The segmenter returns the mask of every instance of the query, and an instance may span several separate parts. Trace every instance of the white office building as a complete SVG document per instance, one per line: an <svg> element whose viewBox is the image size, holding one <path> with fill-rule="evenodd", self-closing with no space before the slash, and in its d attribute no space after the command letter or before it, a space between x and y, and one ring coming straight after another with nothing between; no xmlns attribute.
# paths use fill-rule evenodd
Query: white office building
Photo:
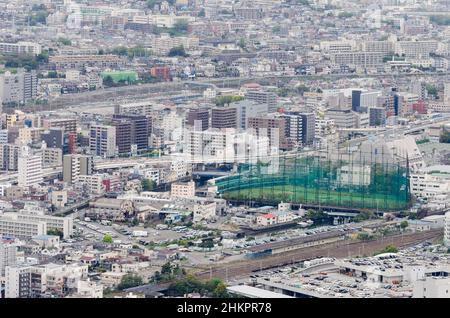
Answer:
<svg viewBox="0 0 450 318"><path fill-rule="evenodd" d="M42 166L42 156L38 155L33 155L28 147L22 147L21 152L18 159L18 186L23 187L35 186L43 181Z"/></svg>

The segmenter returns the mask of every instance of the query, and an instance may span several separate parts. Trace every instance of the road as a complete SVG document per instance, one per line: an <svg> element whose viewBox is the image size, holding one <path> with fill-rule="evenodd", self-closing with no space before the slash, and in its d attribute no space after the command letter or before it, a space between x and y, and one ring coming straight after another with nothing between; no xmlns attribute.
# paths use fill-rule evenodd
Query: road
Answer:
<svg viewBox="0 0 450 318"><path fill-rule="evenodd" d="M435 239L443 234L441 229L431 231L391 236L380 240L365 242L360 241L356 242L347 240L336 243L308 248L304 248L274 255L260 259L248 260L222 264L213 266L196 273L196 276L201 279L208 279L215 277L223 279L227 281L231 279L236 279L250 275L252 272L269 268L291 264L314 258L323 257L333 257L337 258L354 257L360 255L371 255L375 252L380 250L391 244L399 248L404 248L429 240Z"/></svg>

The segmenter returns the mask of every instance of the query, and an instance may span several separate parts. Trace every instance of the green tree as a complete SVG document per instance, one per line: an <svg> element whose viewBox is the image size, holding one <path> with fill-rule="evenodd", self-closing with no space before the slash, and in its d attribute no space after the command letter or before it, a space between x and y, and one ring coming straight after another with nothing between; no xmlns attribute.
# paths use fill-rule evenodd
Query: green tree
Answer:
<svg viewBox="0 0 450 318"><path fill-rule="evenodd" d="M187 33L189 23L188 22L186 19L181 19L176 21L173 27L173 29L179 32L185 33L186 31Z"/></svg>
<svg viewBox="0 0 450 318"><path fill-rule="evenodd" d="M219 278L212 278L212 279L208 281L205 283L205 287L208 291L212 293L222 282Z"/></svg>
<svg viewBox="0 0 450 318"><path fill-rule="evenodd" d="M147 2L146 3L148 8L153 9L154 7L158 2L157 0L147 0Z"/></svg>
<svg viewBox="0 0 450 318"><path fill-rule="evenodd" d="M400 228L404 230L405 229L407 228L409 224L408 225L408 221L404 220L406 221L402 221L400 224Z"/></svg>
<svg viewBox="0 0 450 318"><path fill-rule="evenodd" d="M305 216L309 219L312 220L314 225L320 225L331 224L332 220L332 217L331 217L322 211L320 211L308 210Z"/></svg>
<svg viewBox="0 0 450 318"><path fill-rule="evenodd" d="M128 274L124 276L123 276L119 285L118 284L118 289L121 290L122 290L133 287L139 286L143 284L143 281L141 277L137 275L133 274Z"/></svg>
<svg viewBox="0 0 450 318"><path fill-rule="evenodd" d="M66 38L61 37L59 38L58 38L57 42L65 46L70 46L72 44L71 40Z"/></svg>
<svg viewBox="0 0 450 318"><path fill-rule="evenodd" d="M246 42L244 38L240 38L240 39L237 45L241 48L244 49L246 46Z"/></svg>
<svg viewBox="0 0 450 318"><path fill-rule="evenodd" d="M396 247L393 245L387 245L384 249L379 251L379 252L374 253L374 255L382 254L387 253L397 253L398 251L397 247Z"/></svg>
<svg viewBox="0 0 450 318"><path fill-rule="evenodd" d="M450 143L450 131L444 128L440 136L439 142L442 143Z"/></svg>
<svg viewBox="0 0 450 318"><path fill-rule="evenodd" d="M310 5L309 0L296 0L297 4L308 6Z"/></svg>
<svg viewBox="0 0 450 318"><path fill-rule="evenodd" d="M49 71L48 74L48 78L57 78L58 76L58 75L57 71Z"/></svg>
<svg viewBox="0 0 450 318"><path fill-rule="evenodd" d="M340 12L338 15L339 18L349 18L353 16L354 14L350 12Z"/></svg>
<svg viewBox="0 0 450 318"><path fill-rule="evenodd" d="M183 45L177 47L171 48L168 54L169 57L180 56L184 57L188 55L186 53Z"/></svg>
<svg viewBox="0 0 450 318"><path fill-rule="evenodd" d="M446 26L450 25L450 15L434 15L430 16L430 22L437 25L442 25Z"/></svg>
<svg viewBox="0 0 450 318"><path fill-rule="evenodd" d="M154 180L148 179L143 179L141 182L143 192L144 191L151 191L155 189L156 187L156 182Z"/></svg>
<svg viewBox="0 0 450 318"><path fill-rule="evenodd" d="M106 76L103 80L103 85L107 87L111 87L115 86L115 84L113 78L110 75Z"/></svg>
<svg viewBox="0 0 450 318"><path fill-rule="evenodd" d="M161 269L161 274L165 275L169 275L172 274L172 264L169 262L168 262L164 264L163 265Z"/></svg>
<svg viewBox="0 0 450 318"><path fill-rule="evenodd" d="M49 56L49 52L43 50L40 54L36 56L36 61L39 63L48 63Z"/></svg>
<svg viewBox="0 0 450 318"><path fill-rule="evenodd" d="M113 239L111 235L107 234L106 233L103 237L102 242L105 243L113 243Z"/></svg>
<svg viewBox="0 0 450 318"><path fill-rule="evenodd" d="M216 106L224 106L224 105L243 100L245 98L242 96L220 96L216 98L215 101Z"/></svg>
<svg viewBox="0 0 450 318"><path fill-rule="evenodd" d="M214 290L213 293L213 297L218 298L228 298L229 296L227 291L226 286L223 282L220 282Z"/></svg>
<svg viewBox="0 0 450 318"><path fill-rule="evenodd" d="M430 84L426 84L426 88L428 95L436 97L438 96L437 88L434 85Z"/></svg>
<svg viewBox="0 0 450 318"><path fill-rule="evenodd" d="M298 93L302 95L306 92L309 92L310 90L310 88L302 84L296 87L297 94Z"/></svg>
<svg viewBox="0 0 450 318"><path fill-rule="evenodd" d="M53 235L61 237L60 238L61 240L64 236L64 235L63 231L59 230L60 229L51 228L47 230L47 235Z"/></svg>
<svg viewBox="0 0 450 318"><path fill-rule="evenodd" d="M212 239L205 239L207 240L203 240L202 243L199 244L199 247L206 248L210 249L214 247L214 243Z"/></svg>
<svg viewBox="0 0 450 318"><path fill-rule="evenodd" d="M368 240L372 239L372 235L368 234L370 233L364 232L360 232L362 233L358 233L357 238L359 240L364 241L368 241Z"/></svg>

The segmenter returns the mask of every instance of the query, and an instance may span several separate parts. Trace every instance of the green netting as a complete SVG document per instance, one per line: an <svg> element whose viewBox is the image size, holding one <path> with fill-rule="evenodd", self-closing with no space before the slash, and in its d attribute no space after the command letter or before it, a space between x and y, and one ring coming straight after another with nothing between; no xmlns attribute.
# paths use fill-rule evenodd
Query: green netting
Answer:
<svg viewBox="0 0 450 318"><path fill-rule="evenodd" d="M239 166L238 173L215 181L218 191L227 200L256 201L262 204L276 204L282 201L328 207L341 207L390 211L403 209L409 206L409 178L406 160L394 162L375 162L349 159L345 160L331 160L314 157L289 159L280 158L274 168L273 164L247 164Z"/></svg>

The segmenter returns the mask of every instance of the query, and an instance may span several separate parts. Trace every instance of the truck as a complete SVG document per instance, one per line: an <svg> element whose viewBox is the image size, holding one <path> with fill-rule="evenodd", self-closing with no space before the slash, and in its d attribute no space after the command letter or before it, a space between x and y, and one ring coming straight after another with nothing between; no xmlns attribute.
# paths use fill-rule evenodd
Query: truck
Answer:
<svg viewBox="0 0 450 318"><path fill-rule="evenodd" d="M148 236L148 232L146 231L144 231L136 230L132 232L132 235L135 237L146 237Z"/></svg>

